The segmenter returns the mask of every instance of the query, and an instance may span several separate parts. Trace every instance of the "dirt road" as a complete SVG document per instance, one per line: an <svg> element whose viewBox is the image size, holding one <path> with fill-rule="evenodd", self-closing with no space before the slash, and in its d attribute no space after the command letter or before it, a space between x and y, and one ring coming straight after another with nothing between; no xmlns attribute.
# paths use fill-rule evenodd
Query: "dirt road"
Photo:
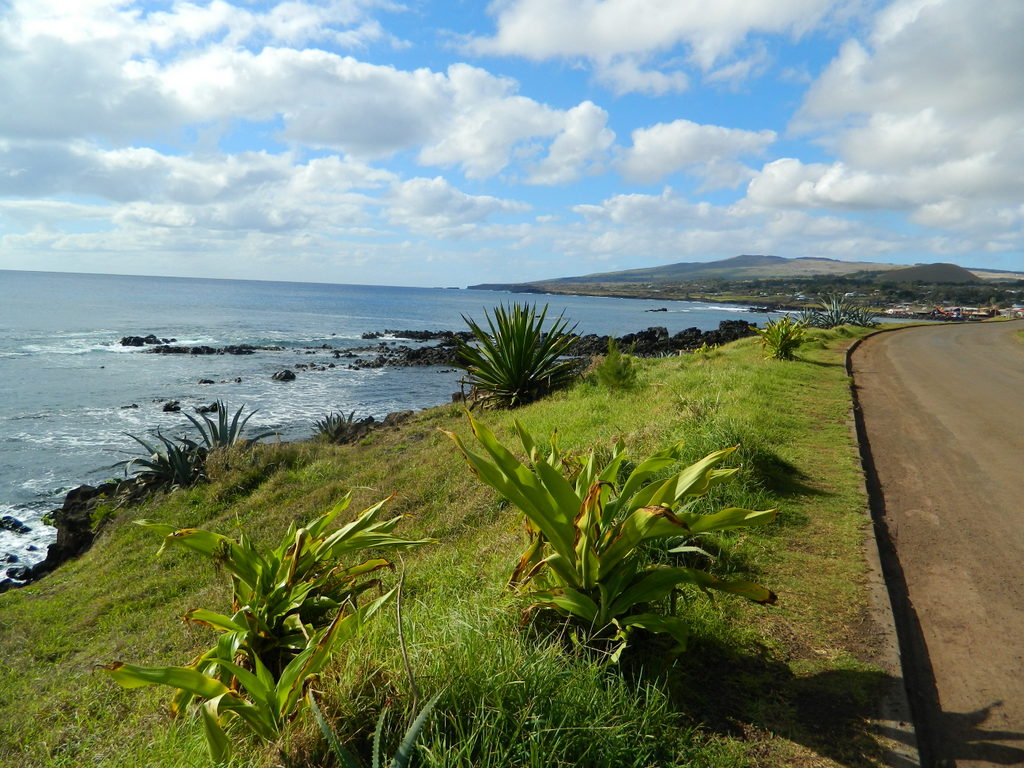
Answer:
<svg viewBox="0 0 1024 768"><path fill-rule="evenodd" d="M888 538L896 555L887 572L901 638L904 670L925 766L962 766L1024 765L1024 344L1014 335L1024 324L1013 322L915 328L880 334L865 341L852 355L853 373L870 455L869 480L876 512L884 517L880 540Z"/></svg>

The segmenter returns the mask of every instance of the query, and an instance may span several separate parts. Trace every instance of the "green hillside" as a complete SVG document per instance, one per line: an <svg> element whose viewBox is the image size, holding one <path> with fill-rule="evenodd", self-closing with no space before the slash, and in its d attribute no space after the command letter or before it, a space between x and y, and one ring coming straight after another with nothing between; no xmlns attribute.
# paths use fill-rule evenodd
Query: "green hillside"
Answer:
<svg viewBox="0 0 1024 768"><path fill-rule="evenodd" d="M888 282L903 283L920 282L930 284L964 284L980 282L980 278L970 271L952 263L934 263L936 264L921 265L889 271L880 275L876 279Z"/></svg>
<svg viewBox="0 0 1024 768"><path fill-rule="evenodd" d="M25 768L209 766L201 721L168 714L169 690L157 687L122 690L96 667L116 661L150 665L183 665L215 638L213 629L179 620L191 608L231 612L227 575L207 558L174 546L158 556L160 536L129 522L138 518L247 536L263 546L278 541L290 523L309 521L352 491L354 511L392 495L389 511L406 515L395 532L437 542L405 553L402 628L420 703L440 692L440 701L425 725L413 766L556 766L739 768L746 766L879 767L884 743L871 721L885 687L899 682L873 665L880 633L871 621L862 548L869 525L856 448L849 427L849 387L841 360L852 336L841 331L817 332L795 362L767 361L753 339L680 357L641 361L639 387L628 393L607 389L592 377L519 411L478 414L508 446L514 444L513 417L543 441L557 429L562 450L582 452L592 447L607 459L613 438L622 437L634 462L675 441L684 440L686 463L724 446L740 446L729 462L740 471L694 508L703 513L731 506L780 510L775 524L695 539L704 551L677 556L721 577L757 580L779 593L778 604L768 608L737 597L689 589L670 604L654 606L687 617L692 637L678 655L660 636L637 636L618 666L574 644L571 629L550 617L527 620L525 602L505 587L526 540L519 514L473 477L441 428L469 437L465 414L453 405L423 411L401 426L379 430L350 447L311 442L269 445L223 453L210 466L210 482L153 498L138 508L102 510L110 520L90 551L35 584L0 595L0 765ZM385 741L394 746L416 706L391 608L340 651L311 687L338 736L366 758L370 734L386 706ZM335 765L312 717L304 708L278 740L260 742L236 729L234 766L307 768ZM381 572L385 585L395 585L399 573Z"/></svg>
<svg viewBox="0 0 1024 768"><path fill-rule="evenodd" d="M791 259L768 255L741 255L727 259L709 262L684 262L648 268L601 273L530 282L516 285L551 286L602 284L606 285L621 284L677 282L705 279L753 279L803 277L814 275L842 275L860 272L882 272L896 268L891 265L862 262L849 262L823 258L803 258ZM474 288L487 288L500 287L494 283L469 287ZM511 284L500 284L501 288L509 288Z"/></svg>
<svg viewBox="0 0 1024 768"><path fill-rule="evenodd" d="M684 262L653 267L509 284L478 284L469 288L534 292L569 293L587 293L636 295L637 291L676 289L704 281L729 281L802 280L811 278L850 277L867 283L871 280L909 282L920 280L927 283L952 283L1023 280L1024 273L995 270L976 270L972 272L953 264L924 264L908 267L878 263L847 261L823 258L786 258L768 255L742 255L710 262Z"/></svg>

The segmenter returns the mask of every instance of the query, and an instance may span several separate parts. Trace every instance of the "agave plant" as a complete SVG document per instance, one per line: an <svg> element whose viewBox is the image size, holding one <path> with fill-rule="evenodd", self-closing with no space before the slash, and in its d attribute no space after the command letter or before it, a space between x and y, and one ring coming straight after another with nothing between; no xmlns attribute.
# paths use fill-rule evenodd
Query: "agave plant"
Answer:
<svg viewBox="0 0 1024 768"><path fill-rule="evenodd" d="M362 594L381 585L379 579L367 577L393 565L379 555L350 565L340 561L362 550L405 550L425 544L430 540L405 540L392 534L401 517L380 519L386 499L366 509L351 522L330 533L326 528L347 508L351 496L346 496L331 510L301 528L293 523L277 547L261 553L244 534L235 539L201 529L176 530L173 526L140 519L137 523L165 535L162 548L180 546L208 556L230 573L233 593L232 615L197 608L185 614L184 621L211 627L221 633L215 645L184 667L141 667L118 662L104 667L125 688L159 683L175 688L171 710L181 712L196 703L202 715L211 753L215 760L224 760L229 746L223 730L227 720L239 719L261 738L273 738L301 702L305 680L320 670L338 645L354 635L396 593L394 589L362 605Z"/></svg>
<svg viewBox="0 0 1024 768"><path fill-rule="evenodd" d="M246 424L257 411L253 410L242 419L241 415L245 407L241 405L229 422L226 404L220 400L216 402L217 422L204 414L200 414L200 419L188 413L184 414L199 431L202 444L208 450L214 450L220 448L227 448L243 441L243 431ZM277 435L275 431L264 431L246 440L251 443Z"/></svg>
<svg viewBox="0 0 1024 768"><path fill-rule="evenodd" d="M204 475L207 451L204 447L185 437L170 439L156 431L156 442L149 441L133 434L125 433L143 447L145 454L118 462L113 467L123 467L126 476L131 473L151 487L171 489L190 486L200 481Z"/></svg>
<svg viewBox="0 0 1024 768"><path fill-rule="evenodd" d="M375 420L372 416L355 421L353 409L346 417L343 413L331 412L322 418L314 421L314 437L335 444L347 444L359 439L367 434Z"/></svg>
<svg viewBox="0 0 1024 768"><path fill-rule="evenodd" d="M774 321L768 320L764 329L750 326L757 333L766 352L766 357L775 359L786 360L794 359L796 351L805 340L806 332L806 323L802 321L795 321L788 315Z"/></svg>
<svg viewBox="0 0 1024 768"><path fill-rule="evenodd" d="M858 326L869 327L877 324L875 320L876 314L865 308L850 302L846 297L835 294L830 294L819 298L820 308L804 310L801 314L801 320L810 327L828 329L847 324Z"/></svg>
<svg viewBox="0 0 1024 768"><path fill-rule="evenodd" d="M624 444L619 440L609 463L599 468L593 450L586 461L576 467L562 455L553 439L551 452L544 456L529 433L517 421L516 428L529 462L525 465L489 431L470 416L472 431L484 453L474 453L456 433L448 433L476 475L524 513L531 541L512 573L510 583L526 591L536 608L550 608L578 623L591 637L612 637L619 642L613 660L622 651L631 631L637 628L671 635L682 649L688 630L683 617L654 613L651 607L685 585L731 593L762 603L773 603L777 597L770 590L750 581L724 581L700 569L651 563L649 542L676 540L717 531L762 525L774 520L775 510L726 509L705 515L692 510L693 501L739 470L715 468L736 448L719 450L659 481L653 478L679 462L683 446L678 443L643 460L620 485L617 478L626 456ZM674 551L691 551L686 544Z"/></svg>
<svg viewBox="0 0 1024 768"><path fill-rule="evenodd" d="M371 768L381 768L386 764L391 768L406 768L410 761L419 735L430 713L444 691L439 691L422 708L405 733L391 760L387 762L383 747L383 732L388 712L386 708L381 711L372 740ZM354 753L340 742L321 712L310 690L307 695L309 706L320 729L342 768L364 768L364 765Z"/></svg>
<svg viewBox="0 0 1024 768"><path fill-rule="evenodd" d="M508 310L502 304L495 308L493 317L485 310L487 331L468 317L463 316L473 335L476 344L459 340L460 362L455 364L467 371L466 382L481 391L488 405L500 407L515 407L534 401L571 380L575 376L576 363L561 359L571 344L574 325L570 328L561 315L553 321L550 328L544 330L547 306L538 314L535 306L513 304Z"/></svg>

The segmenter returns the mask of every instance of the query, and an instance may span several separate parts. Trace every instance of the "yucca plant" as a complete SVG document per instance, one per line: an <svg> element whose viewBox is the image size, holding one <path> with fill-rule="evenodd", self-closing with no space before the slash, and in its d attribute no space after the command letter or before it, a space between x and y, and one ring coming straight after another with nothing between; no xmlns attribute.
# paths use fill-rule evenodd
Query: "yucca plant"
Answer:
<svg viewBox="0 0 1024 768"><path fill-rule="evenodd" d="M767 524L775 518L775 510L756 511L732 507L706 515L691 510L694 501L739 470L714 468L736 449L719 450L661 480L653 479L680 461L682 444L674 445L641 461L620 485L618 475L627 455L622 441L617 442L610 462L599 468L594 451L580 464L567 460L552 440L552 449L546 456L518 421L515 426L529 462L525 465L490 432L470 415L471 429L484 453L473 452L457 434L448 433L476 475L524 513L532 540L514 570L509 583L524 590L537 608L550 608L578 623L590 637L618 640L613 659L622 651L631 631L637 628L671 635L682 649L688 630L683 617L655 613L652 607L685 585L731 593L762 603L773 603L776 598L772 591L750 581L725 581L696 568L654 564L650 557L649 543L666 540L682 545L671 551L691 551L682 539L716 531Z"/></svg>
<svg viewBox="0 0 1024 768"><path fill-rule="evenodd" d="M204 476L207 451L204 447L185 437L174 439L168 438L157 431L155 443L130 433L124 433L143 447L145 454L115 463L112 467L123 467L125 476L132 474L150 487L158 489L170 489L190 486L200 481Z"/></svg>
<svg viewBox="0 0 1024 768"><path fill-rule="evenodd" d="M202 444L207 450L214 450L220 448L227 448L243 441L243 431L246 424L257 411L253 410L243 418L240 418L245 406L241 405L229 421L226 403L217 400L217 421L204 414L199 414L200 419L188 413L184 414L199 431ZM269 430L248 438L247 442L254 443L265 438L275 436L276 432Z"/></svg>
<svg viewBox="0 0 1024 768"><path fill-rule="evenodd" d="M406 731L391 760L387 761L383 745L383 733L388 712L386 708L381 711L372 740L371 768L382 768L386 765L390 768L406 768L412 757L417 739L430 713L444 691L440 691L425 704ZM322 733L342 768L364 768L364 764L352 751L342 744L324 717L310 691L307 695L310 708Z"/></svg>
<svg viewBox="0 0 1024 768"><path fill-rule="evenodd" d="M367 435L374 421L372 416L356 421L352 410L346 417L343 413L332 412L313 422L314 438L326 441L335 444L347 444Z"/></svg>
<svg viewBox="0 0 1024 768"><path fill-rule="evenodd" d="M561 360L571 344L575 324L570 328L561 315L544 331L544 325L547 313L547 306L538 314L535 306L514 304L507 310L502 304L495 308L493 318L485 309L485 316L488 328L484 329L470 318L463 316L473 335L475 343L459 340L460 362L455 364L467 372L465 381L483 394L485 405L501 407L515 407L534 401L571 380L576 374L576 362Z"/></svg>
<svg viewBox="0 0 1024 768"><path fill-rule="evenodd" d="M301 702L305 680L322 668L337 645L350 637L394 595L394 589L361 606L362 593L381 585L368 575L394 566L379 555L351 565L340 560L363 550L407 550L430 541L401 539L392 533L401 518L380 519L386 499L366 509L351 522L330 533L326 528L348 507L348 494L331 510L301 528L293 523L277 547L261 553L243 533L238 539L199 529L176 529L170 525L143 520L135 522L165 535L162 547L181 546L207 556L230 573L233 593L232 615L201 609L190 610L183 620L208 626L221 633L215 645L184 667L139 667L115 662L105 668L125 688L160 683L177 689L171 705L174 712L183 712L190 704L199 703L212 756L219 761L227 754L224 720L239 719L261 738L276 734Z"/></svg>
<svg viewBox="0 0 1024 768"><path fill-rule="evenodd" d="M819 298L819 308L802 310L801 319L809 327L828 329L847 324L851 325L869 327L877 324L875 320L876 314L866 308L856 305L845 297L837 294L830 294Z"/></svg>
<svg viewBox="0 0 1024 768"><path fill-rule="evenodd" d="M787 315L774 321L768 320L763 329L751 325L753 330L757 333L766 352L766 357L774 359L787 360L794 359L796 351L805 340L806 334L806 323L802 321L795 321L791 316Z"/></svg>

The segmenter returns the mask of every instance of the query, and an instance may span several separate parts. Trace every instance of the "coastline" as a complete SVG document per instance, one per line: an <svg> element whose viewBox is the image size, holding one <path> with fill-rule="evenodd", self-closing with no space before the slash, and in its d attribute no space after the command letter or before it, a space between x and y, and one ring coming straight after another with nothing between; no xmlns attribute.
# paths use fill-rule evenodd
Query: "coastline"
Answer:
<svg viewBox="0 0 1024 768"><path fill-rule="evenodd" d="M582 284L568 284L564 289L557 285L539 284L480 284L468 286L466 290L481 290L519 294L562 296L583 296L599 298L612 298L657 301L684 301L704 304L733 305L746 308L753 312L766 311L775 312L799 311L808 305L785 302L767 302L757 297L731 296L722 299L709 295L695 295L689 291L676 292L668 289L639 288L635 290L627 290L623 288L586 289Z"/></svg>
<svg viewBox="0 0 1024 768"><path fill-rule="evenodd" d="M40 522L52 521L53 534L43 530L46 556L39 559L40 545L33 542L30 558L26 548L5 544L0 553L0 592L32 583L90 547L103 523L94 524L93 514L98 505L111 501L117 504L140 498L138 485L131 478L119 479L109 478L97 483L77 483L57 502L61 505L42 516ZM338 349L327 344L294 349L306 360L310 354L327 354L338 364L297 363L291 366L303 374L345 369L354 371L405 368L433 369L450 373L458 358L454 339L466 336L465 332L385 329L363 333L364 341L379 341L376 345ZM753 334L747 320L721 320L717 329L701 330L694 326L670 335L664 326L651 326L643 330L614 337L621 348L628 348L637 357L661 357L709 346L718 346ZM169 346L170 338L126 335L121 337L120 345L146 357L204 359L211 356L248 357L261 349L252 348L197 346ZM582 361L606 353L610 335L579 334L569 353ZM374 429L394 426L412 416L415 410L401 407L378 420L370 419ZM163 413L174 413L182 410L179 400L163 402ZM285 383L296 378L290 367L273 374ZM421 346L398 344L399 339L420 342ZM282 347L264 347L261 351L284 352ZM25 523L15 514L10 514L11 521L21 525ZM443 399L422 407L431 408L445 404ZM457 399L461 392L449 392L449 401ZM294 438L280 442L301 442L310 438ZM356 351L369 353L367 358L357 356ZM39 528L30 528L34 534L38 540ZM280 375L291 372L291 379Z"/></svg>

